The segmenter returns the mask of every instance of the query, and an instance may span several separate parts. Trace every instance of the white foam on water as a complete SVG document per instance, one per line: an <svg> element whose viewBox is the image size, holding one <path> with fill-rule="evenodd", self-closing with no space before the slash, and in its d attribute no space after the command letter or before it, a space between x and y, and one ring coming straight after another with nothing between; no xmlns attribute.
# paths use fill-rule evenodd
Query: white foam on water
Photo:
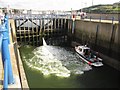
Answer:
<svg viewBox="0 0 120 90"><path fill-rule="evenodd" d="M76 55L73 55L75 54L61 47L55 46L48 46L45 41L43 37L43 46L38 47L34 49L32 53L34 54L32 58L28 59L24 58L26 57L24 55L23 58L27 65L30 67L40 71L44 74L43 75L47 76L52 74L57 76L60 77L69 77L71 73L76 74L82 74L85 72L83 71L88 71L92 69L92 67L87 64L84 63L79 60Z"/></svg>
<svg viewBox="0 0 120 90"><path fill-rule="evenodd" d="M70 76L70 72L67 68L62 65L61 61L60 61L55 58L54 57L47 49L46 47L42 46L37 48L32 52L36 55L34 57L28 60L26 60L27 66L28 64L30 68L31 67L35 69L40 70L43 74L44 75L48 75L53 74L60 77L69 77Z"/></svg>
<svg viewBox="0 0 120 90"><path fill-rule="evenodd" d="M33 51L34 55L31 59L25 59L25 58L24 56L24 60L29 67L33 68L42 72L43 74L43 75L47 76L51 74L53 74L59 77L69 77L71 73L76 74L80 74L80 75L84 73L84 71L88 71L92 69L92 67L87 64L85 64L78 59L77 59L75 55L72 55L74 54L62 48L55 46L57 47L53 46L41 46L39 47L38 47Z"/></svg>

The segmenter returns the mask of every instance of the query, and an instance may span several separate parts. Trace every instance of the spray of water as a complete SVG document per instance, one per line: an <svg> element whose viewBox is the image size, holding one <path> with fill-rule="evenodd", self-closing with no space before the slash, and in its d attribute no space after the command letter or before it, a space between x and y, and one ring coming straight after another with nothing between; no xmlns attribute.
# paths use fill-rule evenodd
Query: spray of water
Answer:
<svg viewBox="0 0 120 90"><path fill-rule="evenodd" d="M43 46L47 46L47 43L46 43L44 38L42 38L43 40Z"/></svg>

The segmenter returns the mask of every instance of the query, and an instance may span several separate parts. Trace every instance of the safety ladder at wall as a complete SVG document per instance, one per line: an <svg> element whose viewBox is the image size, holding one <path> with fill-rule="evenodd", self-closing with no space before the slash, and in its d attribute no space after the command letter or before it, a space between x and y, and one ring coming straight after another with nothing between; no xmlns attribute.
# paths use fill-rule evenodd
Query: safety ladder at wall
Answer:
<svg viewBox="0 0 120 90"><path fill-rule="evenodd" d="M9 25L8 18L7 14L6 14L3 21L1 22L3 22L0 26L0 50L2 58L2 60L4 71L4 76L3 85L3 89L6 90L8 89L8 85L10 84L14 84L15 82L14 77L13 79L13 74L12 69L10 56L9 47L10 42L9 35Z"/></svg>

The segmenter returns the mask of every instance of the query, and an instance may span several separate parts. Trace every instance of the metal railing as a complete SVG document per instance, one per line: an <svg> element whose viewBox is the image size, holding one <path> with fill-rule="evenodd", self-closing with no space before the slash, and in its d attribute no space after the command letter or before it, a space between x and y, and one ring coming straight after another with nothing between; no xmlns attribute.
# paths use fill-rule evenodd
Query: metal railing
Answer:
<svg viewBox="0 0 120 90"><path fill-rule="evenodd" d="M8 84L13 84L14 82L12 68L11 63L10 59L11 61L10 57L9 46L8 46L10 42L9 39L9 26L8 17L9 16L5 15L4 20L2 24L1 26L0 24L0 50L2 54L2 61L4 69L4 73L3 88L4 90L8 89Z"/></svg>

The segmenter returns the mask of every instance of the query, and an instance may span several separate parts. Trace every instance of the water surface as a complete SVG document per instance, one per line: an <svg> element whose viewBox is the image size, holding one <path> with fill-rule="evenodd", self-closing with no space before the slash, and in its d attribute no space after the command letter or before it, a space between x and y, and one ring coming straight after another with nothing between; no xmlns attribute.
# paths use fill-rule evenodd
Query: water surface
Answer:
<svg viewBox="0 0 120 90"><path fill-rule="evenodd" d="M74 51L74 50L68 47L52 46L45 45L45 46L36 47L28 46L28 45L20 48L21 53L24 66L28 81L30 87L33 88L114 88L118 87L119 77L119 72L116 70L104 64L104 66L102 67L97 68L93 68L87 64L82 62L75 52Z"/></svg>

